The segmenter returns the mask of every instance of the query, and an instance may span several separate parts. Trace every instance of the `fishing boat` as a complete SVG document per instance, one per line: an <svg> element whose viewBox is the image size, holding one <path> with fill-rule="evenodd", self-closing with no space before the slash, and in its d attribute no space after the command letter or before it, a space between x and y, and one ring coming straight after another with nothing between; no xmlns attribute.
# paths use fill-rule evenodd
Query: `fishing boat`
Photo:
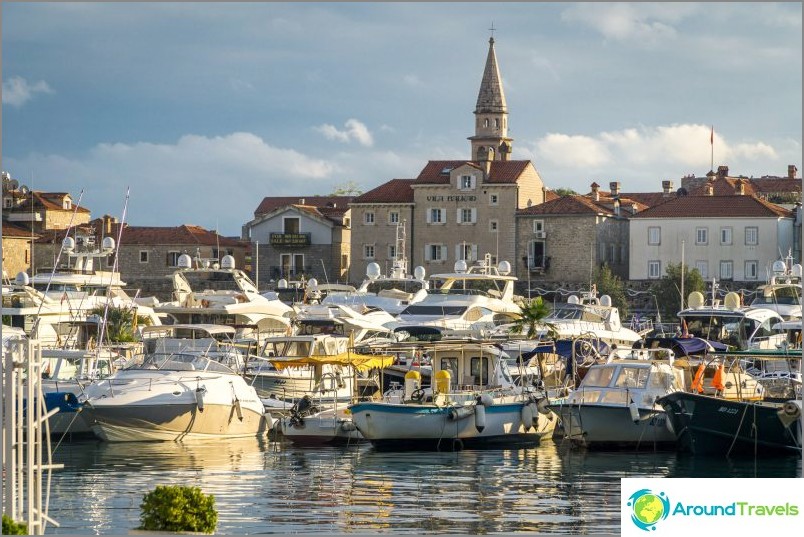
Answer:
<svg viewBox="0 0 804 537"><path fill-rule="evenodd" d="M547 406L560 418L563 437L578 446L589 448L641 448L654 449L675 447L677 437L668 426L665 410L655 402L659 397L685 389L684 378L681 370L673 366L672 351L661 349L632 351L626 358L614 358L606 363L591 365L579 385L565 399Z"/></svg>
<svg viewBox="0 0 804 537"><path fill-rule="evenodd" d="M535 390L515 386L502 353L494 344L478 341L441 341L424 347L431 358L434 383L430 388L423 387L416 371L409 372L403 389L385 393L382 400L359 402L349 406L356 429L377 449L421 449L452 450L488 446L507 448L538 444L543 436L551 434L556 422L549 415L540 413L538 405L539 397Z"/></svg>

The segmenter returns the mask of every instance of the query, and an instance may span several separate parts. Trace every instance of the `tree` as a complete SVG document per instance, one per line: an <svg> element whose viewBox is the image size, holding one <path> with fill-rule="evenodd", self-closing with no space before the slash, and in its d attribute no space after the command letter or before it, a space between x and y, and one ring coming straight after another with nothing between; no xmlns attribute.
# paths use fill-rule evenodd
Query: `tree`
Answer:
<svg viewBox="0 0 804 537"><path fill-rule="evenodd" d="M657 282L651 286L651 292L655 295L660 310L663 317L676 319L681 307L681 263L677 264L668 264L666 268L666 274ZM694 291L705 293L706 287L705 283L699 271L695 268L690 268L688 265L684 267L684 292L687 296ZM686 296L684 300L686 303Z"/></svg>
<svg viewBox="0 0 804 537"><path fill-rule="evenodd" d="M147 316L137 316L135 325L135 310L125 307L108 306L108 310L105 306L99 306L90 311L90 315L96 315L102 319L106 319L105 332L105 340L114 343L130 342L135 341L136 325L149 325L151 323Z"/></svg>
<svg viewBox="0 0 804 537"><path fill-rule="evenodd" d="M613 273L608 265L605 264L595 271L593 279L596 284L597 290L600 295L608 295L611 297L613 306L618 308L622 319L628 315L628 302L626 296L624 283L617 275Z"/></svg>
<svg viewBox="0 0 804 537"><path fill-rule="evenodd" d="M359 186L355 181L350 180L345 183L340 185L336 185L333 191L328 195L333 196L356 196L362 194L362 191Z"/></svg>
<svg viewBox="0 0 804 537"><path fill-rule="evenodd" d="M579 194L575 191L569 188L559 188L554 190L554 192L560 196L565 196L575 195Z"/></svg>
<svg viewBox="0 0 804 537"><path fill-rule="evenodd" d="M550 306L544 301L542 297L537 297L530 301L526 301L520 305L520 317L511 324L510 333L515 334L520 334L527 329L526 338L533 338L537 336L540 328L546 328L550 336L553 337L556 331L555 326L551 323L545 322L544 319L548 317L551 312Z"/></svg>

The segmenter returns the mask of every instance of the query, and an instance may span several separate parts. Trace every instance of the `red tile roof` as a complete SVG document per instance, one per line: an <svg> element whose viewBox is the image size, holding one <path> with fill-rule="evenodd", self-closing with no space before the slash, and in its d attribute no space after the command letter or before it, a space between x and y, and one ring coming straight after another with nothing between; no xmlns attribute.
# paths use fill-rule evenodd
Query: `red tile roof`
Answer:
<svg viewBox="0 0 804 537"><path fill-rule="evenodd" d="M359 196L352 200L352 204L365 203L413 203L414 199L414 193L411 184L415 180L411 179L393 179Z"/></svg>
<svg viewBox="0 0 804 537"><path fill-rule="evenodd" d="M287 196L283 197L265 197L257 208L254 213L255 217L269 213L279 208L292 205L303 205L321 208L322 207L341 208L348 209L348 205L354 198L354 196Z"/></svg>
<svg viewBox="0 0 804 537"><path fill-rule="evenodd" d="M20 227L14 225L7 222L2 222L2 237L15 238L26 238L30 239L33 235L34 240L39 237L36 233L32 234L30 230Z"/></svg>
<svg viewBox="0 0 804 537"><path fill-rule="evenodd" d="M457 167L465 165L469 165L478 169L482 169L481 163L470 161L429 161L422 170L414 182L414 184L445 184L449 182L449 171L442 173L447 169L451 170ZM492 161L489 175L485 183L515 183L525 170L530 163L530 160L518 160L514 161Z"/></svg>
<svg viewBox="0 0 804 537"><path fill-rule="evenodd" d="M170 245L174 244L208 246L243 246L242 241L237 240L222 236L198 226L185 224L177 227L153 227L125 225L121 238L122 245ZM113 237L118 237L119 224L113 224Z"/></svg>
<svg viewBox="0 0 804 537"><path fill-rule="evenodd" d="M759 217L791 217L794 213L777 205L753 196L737 196L732 194L723 196L680 196L636 214L632 218L688 218Z"/></svg>
<svg viewBox="0 0 804 537"><path fill-rule="evenodd" d="M756 193L751 181L747 179L724 177L708 181L701 186L690 191L687 195L694 196L707 196L709 186L711 184L713 195L720 196L739 195L739 184L742 183L744 190L744 195L753 195Z"/></svg>
<svg viewBox="0 0 804 537"><path fill-rule="evenodd" d="M581 215L586 214L590 215L602 213L608 215L613 216L614 212L607 208L596 203L587 197L580 195L569 195L565 196L561 196L555 199L517 211L517 215Z"/></svg>

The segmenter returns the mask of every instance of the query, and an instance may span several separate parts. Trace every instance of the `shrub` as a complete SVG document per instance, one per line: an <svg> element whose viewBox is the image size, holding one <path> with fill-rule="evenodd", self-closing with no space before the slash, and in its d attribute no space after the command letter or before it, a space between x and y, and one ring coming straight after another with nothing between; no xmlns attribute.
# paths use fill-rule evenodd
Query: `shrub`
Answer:
<svg viewBox="0 0 804 537"><path fill-rule="evenodd" d="M137 529L149 531L165 531L214 533L217 523L217 514L214 496L204 494L198 487L182 486L160 486L145 494L141 506L141 526Z"/></svg>
<svg viewBox="0 0 804 537"><path fill-rule="evenodd" d="M27 525L23 523L18 523L6 515L4 513L2 516L2 535L28 535Z"/></svg>

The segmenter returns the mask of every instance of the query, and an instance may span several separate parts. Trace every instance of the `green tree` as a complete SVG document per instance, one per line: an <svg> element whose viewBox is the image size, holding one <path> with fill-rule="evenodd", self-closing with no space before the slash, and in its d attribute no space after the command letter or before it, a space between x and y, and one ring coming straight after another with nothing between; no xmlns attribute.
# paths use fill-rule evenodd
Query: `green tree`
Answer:
<svg viewBox="0 0 804 537"><path fill-rule="evenodd" d="M554 190L554 192L560 196L563 196L575 195L579 194L575 191L569 188L559 188Z"/></svg>
<svg viewBox="0 0 804 537"><path fill-rule="evenodd" d="M359 186L355 181L350 180L343 184L337 185L329 195L332 196L356 196L362 194L362 191Z"/></svg>
<svg viewBox="0 0 804 537"><path fill-rule="evenodd" d="M681 308L681 264L667 264L665 275L657 282L651 286L651 291L656 297L663 319L677 319L677 314ZM690 268L688 264L684 269L684 303L689 294L694 291L705 293L706 285L699 271L695 268Z"/></svg>
<svg viewBox="0 0 804 537"><path fill-rule="evenodd" d="M26 524L20 522L16 522L5 514L2 514L2 535L28 535L28 530Z"/></svg>
<svg viewBox="0 0 804 537"><path fill-rule="evenodd" d="M608 265L605 264L596 270L593 276L593 281L595 282L599 295L608 295L611 297L613 306L618 308L620 313L621 319L624 319L628 314L629 309L625 291L625 286L623 281L615 274L612 271Z"/></svg>
<svg viewBox="0 0 804 537"><path fill-rule="evenodd" d="M520 334L526 330L526 338L533 338L537 336L540 328L546 328L550 336L554 338L556 330L553 324L545 321L551 312L550 306L544 301L542 297L537 297L532 300L526 301L520 305L520 317L511 324L510 333L515 334Z"/></svg>
<svg viewBox="0 0 804 537"><path fill-rule="evenodd" d="M137 316L135 326L135 314L133 309L125 307L108 306L108 310L103 306L99 306L91 310L90 314L99 316L102 319L106 319L105 335L104 339L109 342L114 343L131 342L136 340L136 325L146 325L150 324L149 318L144 316Z"/></svg>

